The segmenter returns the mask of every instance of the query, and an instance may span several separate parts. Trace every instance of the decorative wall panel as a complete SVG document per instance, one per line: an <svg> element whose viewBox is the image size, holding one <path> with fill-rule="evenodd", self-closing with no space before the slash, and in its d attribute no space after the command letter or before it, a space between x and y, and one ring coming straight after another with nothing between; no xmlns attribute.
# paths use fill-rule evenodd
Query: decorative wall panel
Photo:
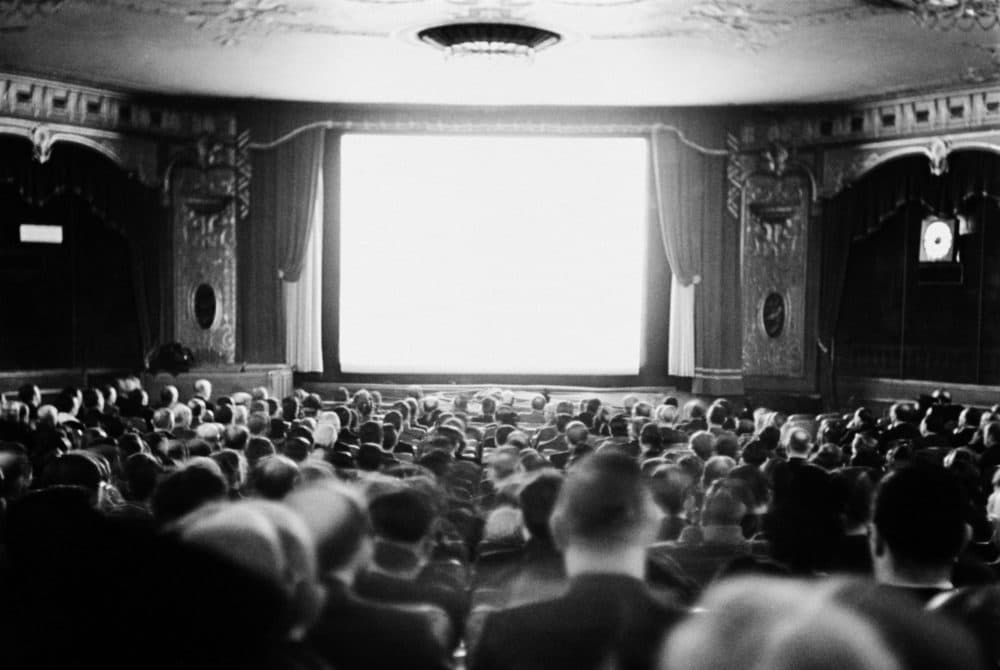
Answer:
<svg viewBox="0 0 1000 670"><path fill-rule="evenodd" d="M198 365L227 364L234 362L236 337L236 266L237 174L234 146L206 141L199 142L194 156L183 153L177 155L168 170L168 185L172 198L173 297L174 339L193 350Z"/></svg>
<svg viewBox="0 0 1000 670"><path fill-rule="evenodd" d="M741 220L741 264L743 327L743 373L748 376L801 377L805 374L806 299L810 217L814 190L810 173L804 168L786 165L787 155L782 147L773 147L762 160L763 168L749 175L743 184Z"/></svg>

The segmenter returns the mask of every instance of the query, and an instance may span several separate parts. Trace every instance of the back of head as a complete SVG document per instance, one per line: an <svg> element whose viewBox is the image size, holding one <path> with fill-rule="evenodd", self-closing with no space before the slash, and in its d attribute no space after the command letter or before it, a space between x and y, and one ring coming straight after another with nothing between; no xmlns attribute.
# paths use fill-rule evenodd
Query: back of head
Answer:
<svg viewBox="0 0 1000 670"><path fill-rule="evenodd" d="M174 414L170 409L162 408L154 412L152 420L154 430L169 432L174 429Z"/></svg>
<svg viewBox="0 0 1000 670"><path fill-rule="evenodd" d="M573 446L586 443L589 435L589 429L583 422L577 421L572 421L566 427L566 439L570 446Z"/></svg>
<svg viewBox="0 0 1000 670"><path fill-rule="evenodd" d="M138 501L143 501L148 499L154 491L159 479L163 475L164 469L160 462L150 454L141 452L133 454L126 459L123 466L126 485L126 493L131 500Z"/></svg>
<svg viewBox="0 0 1000 670"><path fill-rule="evenodd" d="M711 457L715 450L716 437L710 431L698 431L691 435L690 442L691 449L705 462Z"/></svg>
<svg viewBox="0 0 1000 670"><path fill-rule="evenodd" d="M726 485L726 480L718 480L706 491L702 509L701 521L703 526L728 526L738 525L747 510L741 499L731 487Z"/></svg>
<svg viewBox="0 0 1000 670"><path fill-rule="evenodd" d="M404 488L399 490L380 495L370 502L369 510L374 530L379 536L391 541L406 543L416 543L425 538L430 532L436 516L432 502L426 494L411 488Z"/></svg>
<svg viewBox="0 0 1000 670"><path fill-rule="evenodd" d="M257 462L252 471L251 482L253 490L261 497L273 500L282 500L296 485L300 479L300 472L296 462L283 455L272 455L264 458Z"/></svg>
<svg viewBox="0 0 1000 670"><path fill-rule="evenodd" d="M227 482L218 464L209 458L193 458L181 468L171 473L160 481L152 496L152 507L154 516L161 524L181 517L209 502L223 500L228 490Z"/></svg>
<svg viewBox="0 0 1000 670"><path fill-rule="evenodd" d="M88 451L71 451L52 461L45 467L42 483L44 487L59 486L80 486L96 494L106 477L99 461L100 457Z"/></svg>
<svg viewBox="0 0 1000 670"><path fill-rule="evenodd" d="M612 437L624 437L628 436L629 424L628 416L624 414L617 414L612 416L609 422L609 428Z"/></svg>
<svg viewBox="0 0 1000 670"><path fill-rule="evenodd" d="M369 535L370 522L366 504L358 491L334 480L323 480L295 490L287 496L283 502L299 514L315 539L319 570L324 573L345 567L356 555Z"/></svg>
<svg viewBox="0 0 1000 670"><path fill-rule="evenodd" d="M301 463L307 460L312 450L312 446L306 438L296 436L285 438L282 444L282 454L286 456L297 463Z"/></svg>
<svg viewBox="0 0 1000 670"><path fill-rule="evenodd" d="M673 632L668 642L663 666L676 670L843 670L902 670L902 666L891 648L863 617L835 603L822 591L818 592L811 583L760 577L724 581L707 591L700 603L705 612L687 620Z"/></svg>
<svg viewBox="0 0 1000 670"><path fill-rule="evenodd" d="M566 478L556 502L551 521L553 536L560 547L579 545L603 552L613 552L626 545L646 544L652 540L659 515L638 465L633 458L616 451L606 451L584 458L572 468Z"/></svg>
<svg viewBox="0 0 1000 670"><path fill-rule="evenodd" d="M247 460L250 467L252 467L261 459L275 454L276 450L272 442L265 437L255 437L250 438L244 451Z"/></svg>
<svg viewBox="0 0 1000 670"><path fill-rule="evenodd" d="M176 386L171 385L167 385L161 388L159 396L161 405L165 407L171 407L179 401L179 392Z"/></svg>
<svg viewBox="0 0 1000 670"><path fill-rule="evenodd" d="M524 526L533 537L541 539L549 538L551 534L549 522L557 498L563 483L563 476L557 472L545 471L536 476L523 487L519 493L518 497L522 512Z"/></svg>
<svg viewBox="0 0 1000 670"><path fill-rule="evenodd" d="M811 439L809 433L803 429L799 428L795 428L789 431L785 439L785 445L789 454L804 457L808 455L811 449Z"/></svg>
<svg viewBox="0 0 1000 670"><path fill-rule="evenodd" d="M664 464L657 467L652 473L650 483L654 499L663 511L675 516L682 512L686 498L695 480L693 476L678 465L672 464Z"/></svg>
<svg viewBox="0 0 1000 670"><path fill-rule="evenodd" d="M873 509L873 521L880 536L888 546L897 561L920 566L931 566L949 563L960 553L965 541L965 518L967 499L961 484L950 472L935 466L912 465L898 469L882 479L876 491Z"/></svg>
<svg viewBox="0 0 1000 670"><path fill-rule="evenodd" d="M517 426L519 418L518 413L513 408L504 406L496 411L496 421L500 424L504 425Z"/></svg>

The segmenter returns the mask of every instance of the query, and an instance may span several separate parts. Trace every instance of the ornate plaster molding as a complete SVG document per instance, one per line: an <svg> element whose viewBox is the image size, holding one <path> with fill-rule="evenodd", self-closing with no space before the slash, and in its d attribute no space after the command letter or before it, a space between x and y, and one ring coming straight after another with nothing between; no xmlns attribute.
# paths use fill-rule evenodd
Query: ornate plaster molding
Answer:
<svg viewBox="0 0 1000 670"><path fill-rule="evenodd" d="M87 147L105 156L149 186L159 185L157 169L157 148L155 143L142 139L125 137L119 133L59 124L36 123L22 119L0 117L0 134L19 136L32 143L34 159L40 163L47 162L55 145L59 143L69 143Z"/></svg>
<svg viewBox="0 0 1000 670"><path fill-rule="evenodd" d="M0 73L0 119L7 117L32 120L37 123L58 124L132 134L138 133L166 138L189 138L209 134L232 137L236 135L235 116L228 113L195 111L108 90L19 75Z"/></svg>

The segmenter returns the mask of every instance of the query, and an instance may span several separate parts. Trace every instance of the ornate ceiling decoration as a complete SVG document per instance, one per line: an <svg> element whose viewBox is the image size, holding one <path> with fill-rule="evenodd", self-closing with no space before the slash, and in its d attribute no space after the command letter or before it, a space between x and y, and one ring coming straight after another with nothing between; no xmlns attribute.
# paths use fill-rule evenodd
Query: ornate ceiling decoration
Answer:
<svg viewBox="0 0 1000 670"><path fill-rule="evenodd" d="M21 31L27 29L34 21L42 19L58 11L63 4L63 0L0 0L0 33Z"/></svg>
<svg viewBox="0 0 1000 670"><path fill-rule="evenodd" d="M331 0L323 3L318 0L0 0L0 30L23 30L65 5L84 11L103 10L148 15L173 16L209 34L219 45L232 46L250 37L280 32L381 37L411 32L445 20L484 20L537 21L580 37L604 40L722 36L751 51L765 49L796 27L866 19L875 15L899 10L888 0L754 0Z"/></svg>

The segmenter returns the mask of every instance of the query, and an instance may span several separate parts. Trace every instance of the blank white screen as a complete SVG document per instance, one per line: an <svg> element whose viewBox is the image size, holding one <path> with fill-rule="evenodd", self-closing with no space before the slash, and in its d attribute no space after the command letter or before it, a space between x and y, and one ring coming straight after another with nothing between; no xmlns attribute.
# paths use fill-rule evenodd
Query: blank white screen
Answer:
<svg viewBox="0 0 1000 670"><path fill-rule="evenodd" d="M647 206L647 142L641 138L561 138L347 134L341 139L340 356L342 371L362 373L462 373L635 374L639 371Z"/></svg>

